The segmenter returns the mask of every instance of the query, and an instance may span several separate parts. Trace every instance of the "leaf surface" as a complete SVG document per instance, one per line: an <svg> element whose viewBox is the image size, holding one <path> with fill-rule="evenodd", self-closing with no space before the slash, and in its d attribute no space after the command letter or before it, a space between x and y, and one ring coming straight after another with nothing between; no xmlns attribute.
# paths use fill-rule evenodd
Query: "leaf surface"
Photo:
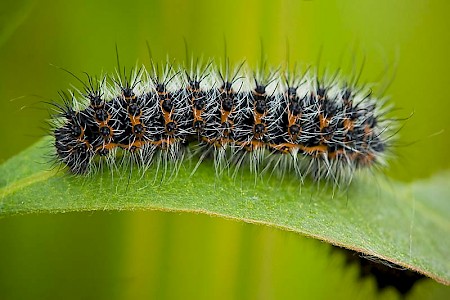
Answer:
<svg viewBox="0 0 450 300"><path fill-rule="evenodd" d="M444 284L450 284L450 201L450 173L439 174L427 180L410 183L393 182L379 176L361 177L354 181L348 191L334 191L312 182L305 182L302 186L297 179L287 177L283 180L276 176L266 176L255 181L255 176L244 170L235 179L225 175L216 178L212 161L203 162L195 174L191 176L194 162L183 164L175 176L166 176L163 180L156 168L152 166L143 176L135 169L120 169L112 174L106 170L91 177L77 177L69 175L63 170L53 167L48 158L51 151L51 138L44 138L35 145L14 157L0 166L0 217L33 213L57 213L75 211L118 210L142 210L185 211L220 216L284 229L315 238L418 271Z"/></svg>

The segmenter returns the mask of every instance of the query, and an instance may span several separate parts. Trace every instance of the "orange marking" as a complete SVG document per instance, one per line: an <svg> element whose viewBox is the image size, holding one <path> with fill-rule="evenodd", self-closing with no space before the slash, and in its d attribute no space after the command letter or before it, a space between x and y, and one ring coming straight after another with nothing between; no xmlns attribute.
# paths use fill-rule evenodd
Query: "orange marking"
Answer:
<svg viewBox="0 0 450 300"><path fill-rule="evenodd" d="M295 124L297 121L299 117L300 116L296 116L291 113L289 109L288 111L288 127L289 127Z"/></svg>
<svg viewBox="0 0 450 300"><path fill-rule="evenodd" d="M197 121L203 121L203 119L201 116L202 112L203 114L204 109L201 109L201 110L193 108L194 120L193 124L194 123ZM188 87L188 90L195 94L200 92L200 90L194 89L193 89L190 87ZM191 103L192 107L194 105L194 101L197 99L195 95L193 95L191 99Z"/></svg>
<svg viewBox="0 0 450 300"><path fill-rule="evenodd" d="M193 110L194 116L194 121L203 120L201 116L201 115L203 111L204 110L199 110L195 109Z"/></svg>
<svg viewBox="0 0 450 300"><path fill-rule="evenodd" d="M328 127L330 120L329 120L326 118L321 114L319 114L320 128L321 130L327 127Z"/></svg>
<svg viewBox="0 0 450 300"><path fill-rule="evenodd" d="M255 125L257 124L261 124L262 122L262 118L266 116L266 113L261 114L257 112L256 111L254 108L254 117Z"/></svg>
<svg viewBox="0 0 450 300"><path fill-rule="evenodd" d="M231 113L234 109L234 107L233 107L232 111L228 112L229 111L223 111L225 110L221 109L221 123L227 122L229 117L229 116Z"/></svg>
<svg viewBox="0 0 450 300"><path fill-rule="evenodd" d="M175 143L177 141L174 138L170 137L168 137L168 138L157 141L153 141L151 142L152 144L157 146L161 148L162 149L167 149L168 147L169 146Z"/></svg>
<svg viewBox="0 0 450 300"><path fill-rule="evenodd" d="M300 145L295 144L291 143L282 143L280 144L269 144L269 147L276 150L281 152L285 154L290 153L291 153L293 149L300 149Z"/></svg>
<svg viewBox="0 0 450 300"><path fill-rule="evenodd" d="M173 106L170 112L166 112L163 108L163 102L166 100L172 100L168 98L161 100L160 101L160 108L163 114L165 125L166 125L172 122L176 124L176 122L172 119L173 109L174 111ZM173 133L168 132L165 128L166 133L172 135ZM160 93L163 94L167 94L165 93Z"/></svg>
<svg viewBox="0 0 450 300"><path fill-rule="evenodd" d="M107 111L108 117L103 121L99 121L97 118L96 121L98 125L100 129L100 127L105 127L105 126L109 128L110 129L110 133L108 137L103 137L104 140L106 140L106 138L111 138L113 135L113 128L111 128L108 124L109 121L111 117L109 113Z"/></svg>
<svg viewBox="0 0 450 300"><path fill-rule="evenodd" d="M264 147L265 145L266 144L257 140L253 140L249 142L236 142L236 144L244 148L247 152L251 152Z"/></svg>
<svg viewBox="0 0 450 300"><path fill-rule="evenodd" d="M256 103L257 101L254 102L254 107L253 111L254 115L254 120L253 133L254 133L256 138L261 138L267 131L266 127L263 133L255 133L254 131L255 125L261 124L265 125L267 124L263 123L263 120L262 120L267 114L266 110L263 114L257 112L256 109ZM264 96L264 95L256 93L254 93L260 96Z"/></svg>
<svg viewBox="0 0 450 300"><path fill-rule="evenodd" d="M221 108L221 124L225 123L229 123L231 125L231 129L225 129L223 133L226 136L228 136L231 130L234 126L234 122L230 120L229 119L230 114L234 111L234 105L231 110L232 111L226 111Z"/></svg>
<svg viewBox="0 0 450 300"><path fill-rule="evenodd" d="M98 151L102 149L106 149L111 150L117 147L121 147L120 148L129 150L133 147L137 148L138 149L148 144L150 144L154 145L163 149L165 149L169 146L179 141L172 137L168 137L167 139L163 139L158 141L147 140L145 141L141 140L137 140L129 144L113 143L107 143L96 148L95 151ZM91 147L91 146L86 140L85 143L89 146L87 147Z"/></svg>
<svg viewBox="0 0 450 300"><path fill-rule="evenodd" d="M345 150L343 149L339 149L341 150L337 150L333 152L328 153L328 157L331 159L335 159L339 157L341 154L345 154Z"/></svg>
<svg viewBox="0 0 450 300"><path fill-rule="evenodd" d="M95 119L99 126L99 127L102 126L106 126L109 121L111 117L109 112L107 112L108 116L105 121L100 121L97 119Z"/></svg>
<svg viewBox="0 0 450 300"><path fill-rule="evenodd" d="M130 114L129 113L129 117L132 125L133 126L140 124L140 116L134 116Z"/></svg>
<svg viewBox="0 0 450 300"><path fill-rule="evenodd" d="M321 145L310 147L300 145L300 149L301 149L306 153L313 156L319 156L319 155L327 152L327 146L325 145Z"/></svg>
<svg viewBox="0 0 450 300"><path fill-rule="evenodd" d="M256 109L256 102L258 101L254 101L254 108L253 110L254 114L254 118L255 124L259 124L262 123L262 118L263 118L267 115L267 111L265 111L262 114L257 112ZM254 93L260 96L264 96L264 95L256 93Z"/></svg>
<svg viewBox="0 0 450 300"><path fill-rule="evenodd" d="M205 142L211 145L213 145L217 148L220 148L227 144L231 142L233 142L234 141L228 138L224 137L223 137L215 139L209 139L205 137L200 138Z"/></svg>
<svg viewBox="0 0 450 300"><path fill-rule="evenodd" d="M79 136L78 135L77 139L80 140L84 139L85 128L80 126L81 130L81 132Z"/></svg>
<svg viewBox="0 0 450 300"><path fill-rule="evenodd" d="M193 126L194 126L196 122L203 122L203 117L202 119L201 115L203 111L204 110L200 110L194 109L193 111L194 115ZM202 130L200 129L195 129L199 132Z"/></svg>
<svg viewBox="0 0 450 300"><path fill-rule="evenodd" d="M173 107L172 110L170 112L166 112L162 107L163 102L168 99L165 99L160 101L160 105L161 111L162 111L164 116L165 124L172 122L174 121L171 119L173 112Z"/></svg>
<svg viewBox="0 0 450 300"><path fill-rule="evenodd" d="M301 116L301 114L300 114L297 116L293 115L288 107L288 133L291 139L295 141L300 135L301 131L301 129L299 133L300 134L295 134L295 135L290 132L290 128L292 125L296 125L300 127L297 123Z"/></svg>
<svg viewBox="0 0 450 300"><path fill-rule="evenodd" d="M301 130L302 132L301 127L298 134L295 134L291 133L290 126L288 129L288 133L292 141L296 141L299 136L301 135Z"/></svg>
<svg viewBox="0 0 450 300"><path fill-rule="evenodd" d="M354 128L354 122L347 118L345 118L343 124L345 129L349 131L352 131Z"/></svg>
<svg viewBox="0 0 450 300"><path fill-rule="evenodd" d="M123 92L122 93L122 97L128 102L130 101L128 100L133 100L137 98L137 96L135 95L129 96L125 96ZM133 93L132 89L131 92Z"/></svg>
<svg viewBox="0 0 450 300"><path fill-rule="evenodd" d="M98 146L95 150L96 152L102 149L105 149L110 150L115 148L119 146L119 144L113 143L107 143L101 146Z"/></svg>
<svg viewBox="0 0 450 300"><path fill-rule="evenodd" d="M193 124L194 123L197 121L203 121L203 120L202 116L201 116L204 110L205 109L200 110L193 108L194 120ZM195 97L193 97L191 101L193 106L193 103L195 99Z"/></svg>

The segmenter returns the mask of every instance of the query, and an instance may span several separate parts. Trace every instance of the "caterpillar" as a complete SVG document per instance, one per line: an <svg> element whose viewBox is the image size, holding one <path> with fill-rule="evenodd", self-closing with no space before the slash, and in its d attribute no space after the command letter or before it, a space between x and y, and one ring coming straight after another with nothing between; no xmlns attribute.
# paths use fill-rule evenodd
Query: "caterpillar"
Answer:
<svg viewBox="0 0 450 300"><path fill-rule="evenodd" d="M144 172L152 163L177 165L187 157L197 156L198 160L197 166L206 159L213 158L217 174L231 168L234 173L244 165L248 165L252 173L261 174L269 170L281 173L293 172L302 180L307 177L334 182L350 181L356 171L387 166L387 155L395 127L392 120L386 117L390 109L385 98L375 96L368 84L358 84L358 75L345 80L338 72L328 76L319 76L318 71L308 68L304 71L286 69L275 69L262 66L256 71L251 70L244 61L232 68L228 60L222 65L216 65L213 60L206 63L193 59L187 64L168 61L160 65L152 62L150 69L134 67L130 72L118 70L114 76L102 76L98 79L88 74L85 82L70 72L83 85L83 89L59 93L63 103L53 103L55 110L52 116L55 158L69 169L71 173L79 175L92 173L105 163L110 167L127 160Z"/></svg>

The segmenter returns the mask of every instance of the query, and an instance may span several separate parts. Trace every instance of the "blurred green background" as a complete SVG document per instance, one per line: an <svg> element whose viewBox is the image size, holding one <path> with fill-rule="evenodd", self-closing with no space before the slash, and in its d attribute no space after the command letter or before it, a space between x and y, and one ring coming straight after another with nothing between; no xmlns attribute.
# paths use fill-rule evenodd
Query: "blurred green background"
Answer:
<svg viewBox="0 0 450 300"><path fill-rule="evenodd" d="M403 124L395 150L396 156L387 174L393 179L407 181L425 178L449 167L448 150L450 146L449 103L446 88L450 87L450 34L450 1L318 1L181 1L46 1L2 0L0 12L0 163L32 144L47 132L48 107L41 102L58 99L57 91L77 84L74 79L52 65L60 66L79 74L85 71L91 74L115 71L115 44L119 46L121 65L134 66L136 62L148 64L146 41L150 44L154 59L161 60L167 56L183 60L185 51L183 39L187 39L190 51L205 57L223 58L225 36L229 56L235 61L245 58L253 65L260 59L262 39L267 60L276 65L285 62L287 40L290 48L290 59L307 64L315 64L322 47L321 64L333 70L357 56L359 61L365 56L366 62L362 79L369 82L387 79L380 76L386 66L396 67L396 77L387 93L396 108L394 115L403 118L415 114ZM0 220L0 299L8 299L59 298L130 299L147 296L155 299L172 298L279 298L309 296L346 298L352 295L366 298L376 289L372 280L356 281L356 267L345 267L341 253L330 252L330 246L291 233L197 215L150 212L126 212L14 217ZM415 294L437 291L440 286L425 280ZM382 296L395 296L388 289Z"/></svg>

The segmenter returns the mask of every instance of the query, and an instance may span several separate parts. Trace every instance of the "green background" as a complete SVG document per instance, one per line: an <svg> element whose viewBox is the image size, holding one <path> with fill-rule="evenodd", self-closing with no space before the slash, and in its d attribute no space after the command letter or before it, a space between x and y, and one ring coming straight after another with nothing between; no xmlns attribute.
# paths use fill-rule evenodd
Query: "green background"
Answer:
<svg viewBox="0 0 450 300"><path fill-rule="evenodd" d="M265 56L275 65L285 62L287 42L290 49L290 59L307 64L316 64L321 49L320 64L334 70L340 66L345 70L354 55L360 61L366 56L363 81L387 81L390 73L382 73L386 65L395 69L395 77L387 93L396 108L394 116L403 118L414 115L402 123L388 175L394 180L408 181L426 177L450 167L448 157L450 127L447 116L450 106L446 89L450 86L450 59L450 3L443 1L144 1L130 3L121 1L5 1L0 7L0 163L47 134L48 106L42 102L58 99L57 91L77 84L73 78L52 65L60 66L79 74L85 71L92 74L115 71L115 44L119 46L121 65L134 66L137 62L148 64L146 40L156 61L167 56L182 60L185 52L183 39L187 39L190 51L205 57L223 58L225 38L228 54L233 62L246 58L252 66L260 59L262 39ZM35 298L50 294L56 298L89 294L93 298L130 298L147 295L159 298L188 296L198 298L265 298L308 295L346 297L347 291L363 298L367 290L373 292L375 284L370 280L354 283L357 273L355 267L344 267L342 256L319 242L276 230L196 215L149 212L127 212L15 217L0 220L0 256L4 260L0 269L0 294L8 298ZM440 287L430 282L423 282L429 290ZM382 295L392 296L391 290Z"/></svg>

